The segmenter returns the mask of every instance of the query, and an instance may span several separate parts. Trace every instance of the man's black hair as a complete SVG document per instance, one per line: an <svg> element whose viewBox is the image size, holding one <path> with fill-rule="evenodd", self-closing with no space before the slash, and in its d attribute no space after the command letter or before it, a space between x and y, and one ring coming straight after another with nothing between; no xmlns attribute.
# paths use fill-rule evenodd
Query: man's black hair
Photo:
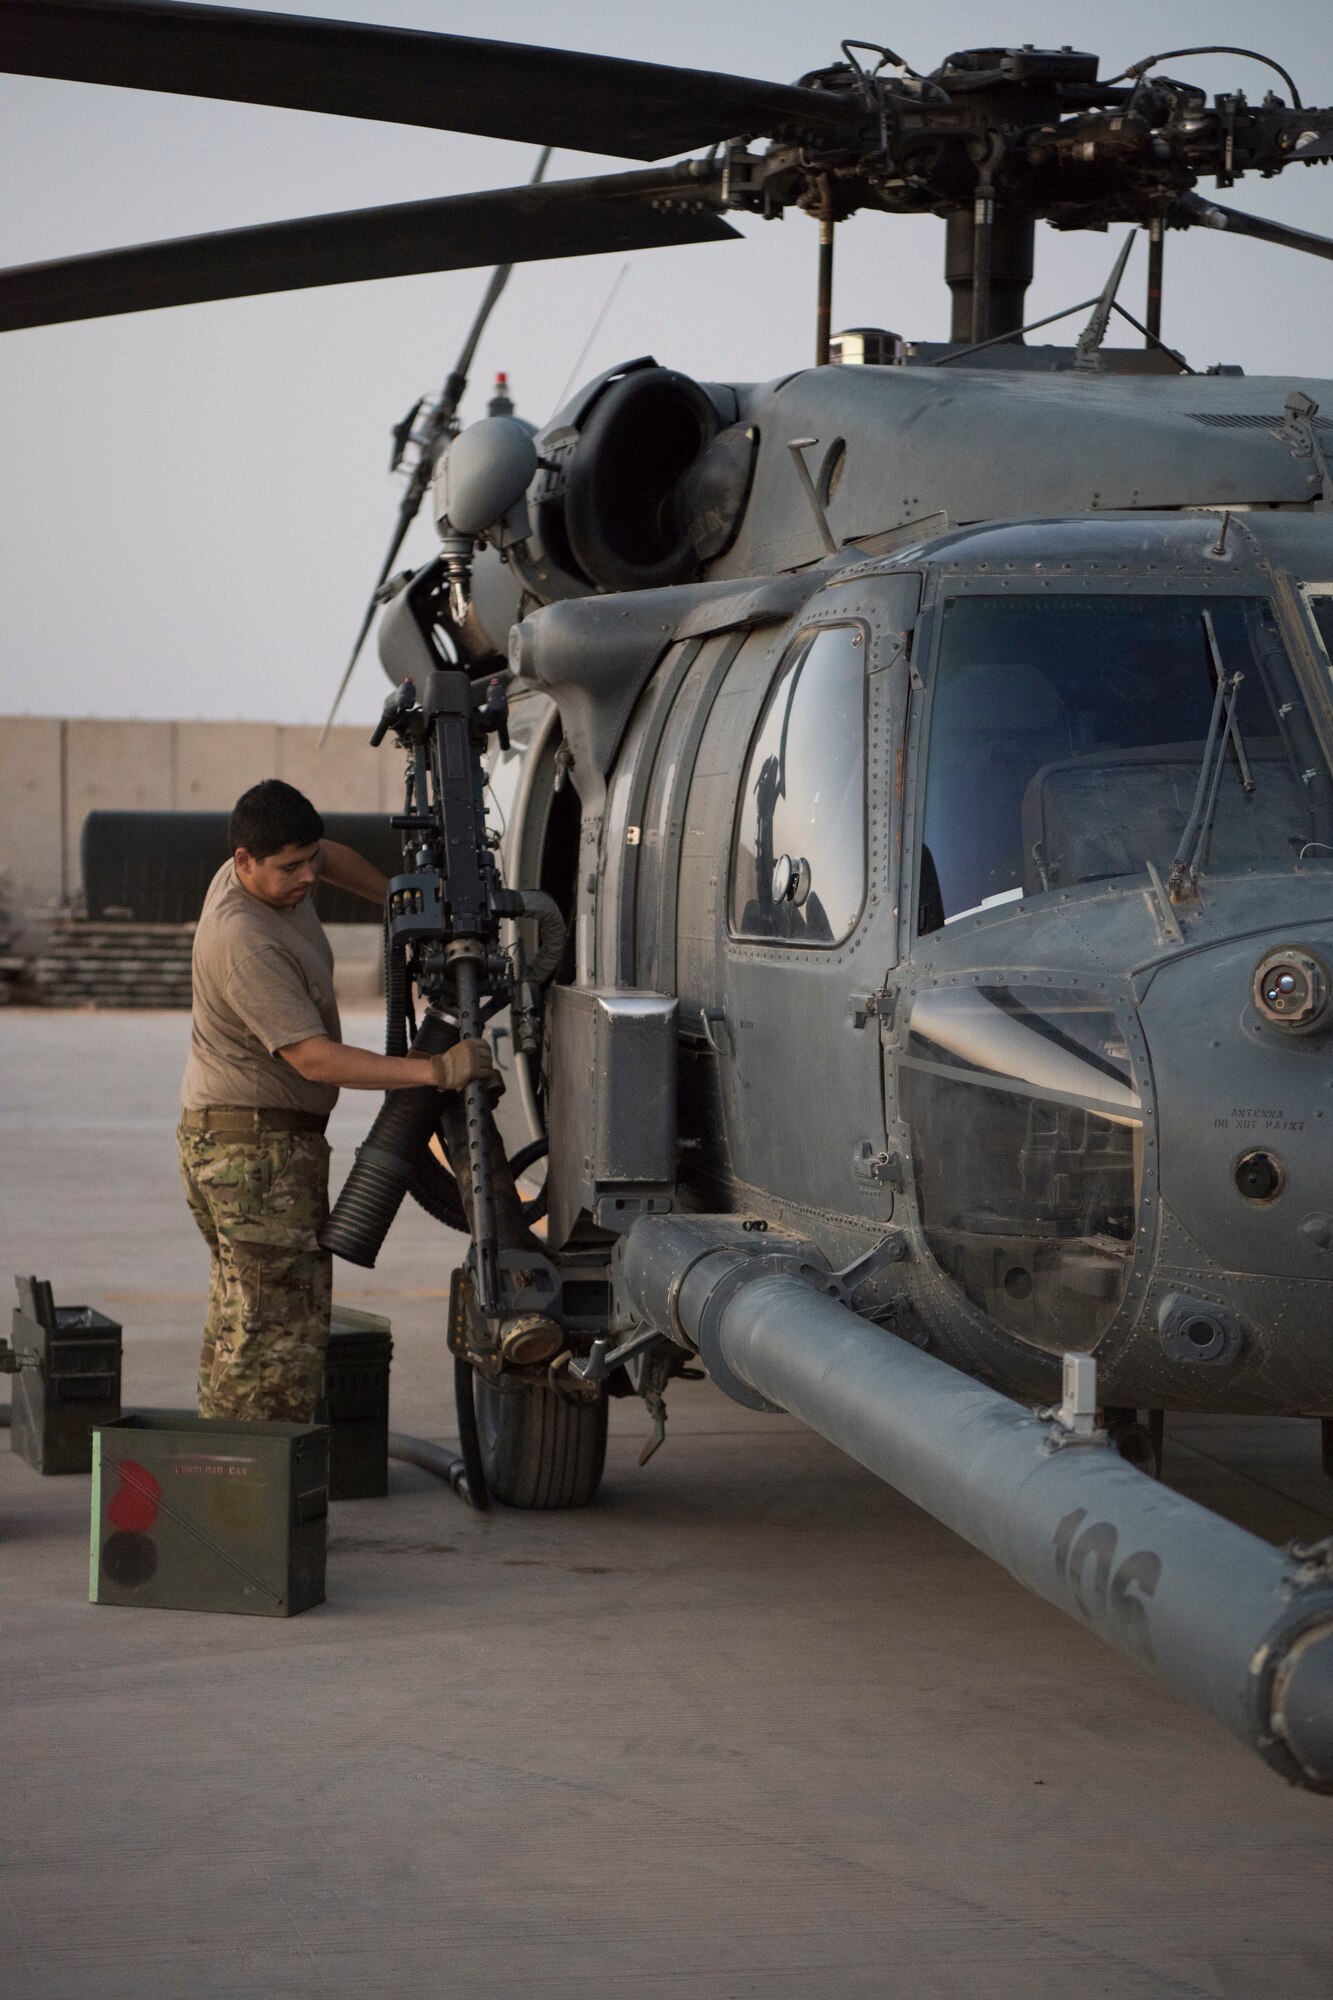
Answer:
<svg viewBox="0 0 1333 2000"><path fill-rule="evenodd" d="M234 855L238 848L244 848L256 860L265 860L287 846L307 846L322 838L325 824L317 810L303 794L285 782L272 777L253 786L238 799L230 816L228 834L230 852Z"/></svg>

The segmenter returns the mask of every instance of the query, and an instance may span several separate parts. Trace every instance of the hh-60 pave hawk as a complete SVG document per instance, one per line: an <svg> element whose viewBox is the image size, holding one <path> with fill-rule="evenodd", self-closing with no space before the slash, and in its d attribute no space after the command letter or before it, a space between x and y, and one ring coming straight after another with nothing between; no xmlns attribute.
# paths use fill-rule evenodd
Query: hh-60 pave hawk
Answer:
<svg viewBox="0 0 1333 2000"><path fill-rule="evenodd" d="M1073 1615L1155 1667L1298 1784L1333 1790L1333 1543L1270 1549L1152 1479L1166 1410L1305 1414L1333 1421L1333 480L1323 385L1192 369L1160 337L1162 246L1168 228L1220 227L1329 257L1333 243L1212 204L1195 185L1333 159L1333 110L1306 110L1290 77L1258 103L1166 79L1155 57L1103 84L1093 55L1029 48L962 51L928 76L864 43L794 87L558 51L150 0L10 0L0 13L0 63L28 73L341 112L654 160L696 146L707 156L643 171L298 221L66 261L0 275L0 316L14 326L396 273L727 237L724 212L810 211L820 222L819 362L829 361L833 233L859 208L943 216L953 338L928 347L873 328L840 339L840 360L763 385L699 383L642 358L582 388L541 433L502 413L459 430L460 368L424 424L401 528L433 484L442 553L386 588L379 650L394 684L380 728L407 752L403 871L392 886L387 934L390 1047L435 1048L492 1020L512 1070L504 1148L479 1085L438 1130L434 1095L386 1103L340 1195L326 1241L369 1265L407 1188L473 1240L448 1324L476 1478L519 1507L590 1501L601 1477L608 1392L642 1395L660 1439L668 1383L696 1359L741 1404L793 1412ZM1151 260L1143 349L1107 348L1124 252L1072 349L1024 342L1035 219L1066 229L1143 226ZM485 822L486 767L506 820L499 849ZM545 1155L545 1186L525 1202L518 1182Z"/></svg>

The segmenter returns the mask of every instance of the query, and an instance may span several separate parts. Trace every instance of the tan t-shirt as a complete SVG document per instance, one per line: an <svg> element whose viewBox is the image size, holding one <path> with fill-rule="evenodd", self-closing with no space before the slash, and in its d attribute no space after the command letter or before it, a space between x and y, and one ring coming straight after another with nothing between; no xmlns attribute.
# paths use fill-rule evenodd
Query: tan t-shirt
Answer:
<svg viewBox="0 0 1333 2000"><path fill-rule="evenodd" d="M333 986L333 953L310 898L290 910L275 910L245 890L228 860L211 882L192 946L193 998L190 1051L182 1086L182 1103L186 1110L220 1106L276 1108L328 1113L337 1101L337 1087L306 1080L276 1051L316 1035L342 1040Z"/></svg>

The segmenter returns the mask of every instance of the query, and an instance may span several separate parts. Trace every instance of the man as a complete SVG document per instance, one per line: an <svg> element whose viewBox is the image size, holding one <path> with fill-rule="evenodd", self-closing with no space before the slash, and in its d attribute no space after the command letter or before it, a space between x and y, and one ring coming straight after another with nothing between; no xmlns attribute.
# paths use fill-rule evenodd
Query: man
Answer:
<svg viewBox="0 0 1333 2000"><path fill-rule="evenodd" d="M343 1044L332 979L333 954L310 897L320 877L382 906L388 883L380 871L343 844L324 839L322 818L299 790L269 778L240 797L228 823L232 855L210 884L194 940L191 1045L183 1083L179 1151L187 1202L212 1252L210 1295L198 1384L200 1416L309 1423L320 1391L330 1318L331 1258L317 1243L328 1212L328 1146L323 1133L340 1087L378 1091L412 1088L460 1089L470 1080L497 1081L487 1043L463 1040L441 1056L398 1058Z"/></svg>

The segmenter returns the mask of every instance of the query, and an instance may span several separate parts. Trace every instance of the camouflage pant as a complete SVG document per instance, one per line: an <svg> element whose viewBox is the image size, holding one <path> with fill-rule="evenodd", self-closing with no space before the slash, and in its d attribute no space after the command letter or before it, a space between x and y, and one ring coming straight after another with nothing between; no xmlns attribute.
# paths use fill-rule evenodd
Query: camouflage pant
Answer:
<svg viewBox="0 0 1333 2000"><path fill-rule="evenodd" d="M198 1382L198 1407L200 1416L303 1423L311 1421L321 1388L330 1320L331 1258L316 1241L327 1215L328 1143L317 1133L260 1132L250 1138L181 1129L178 1133L181 1172L188 1204L212 1254L210 1293Z"/></svg>

